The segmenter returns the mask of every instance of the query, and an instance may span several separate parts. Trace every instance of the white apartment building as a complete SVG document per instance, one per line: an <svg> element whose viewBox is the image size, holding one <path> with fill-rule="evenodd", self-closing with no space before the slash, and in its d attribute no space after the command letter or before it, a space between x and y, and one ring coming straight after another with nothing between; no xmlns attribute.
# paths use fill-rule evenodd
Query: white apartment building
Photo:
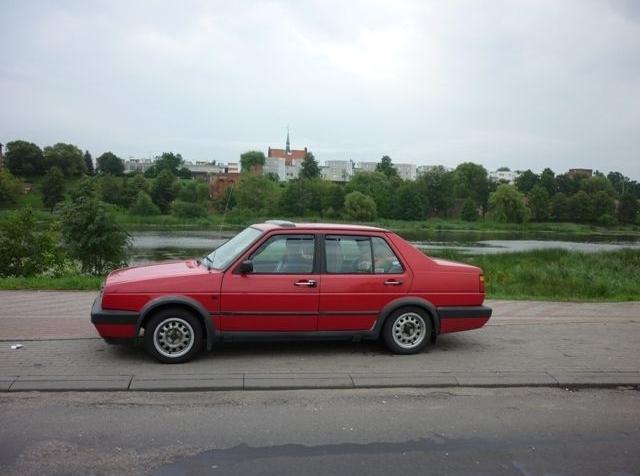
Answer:
<svg viewBox="0 0 640 476"><path fill-rule="evenodd" d="M407 180L414 181L417 175L417 168L415 164L394 164L394 166L398 172L398 174L403 180Z"/></svg>
<svg viewBox="0 0 640 476"><path fill-rule="evenodd" d="M150 159L145 159L129 158L124 161L124 169L125 173L140 172L144 172L148 169L154 164L154 160Z"/></svg>
<svg viewBox="0 0 640 476"><path fill-rule="evenodd" d="M490 180L498 182L501 181L506 182L510 184L514 184L516 179L520 176L520 171L502 170L497 170L495 171L490 171L489 176Z"/></svg>
<svg viewBox="0 0 640 476"><path fill-rule="evenodd" d="M336 182L348 182L352 177L354 173L354 163L350 160L329 160L325 162L325 166L321 168L321 174L324 179Z"/></svg>
<svg viewBox="0 0 640 476"><path fill-rule="evenodd" d="M263 174L267 175L270 174L277 176L279 181L286 181L286 164L284 158L274 157L267 157L264 164L263 169Z"/></svg>

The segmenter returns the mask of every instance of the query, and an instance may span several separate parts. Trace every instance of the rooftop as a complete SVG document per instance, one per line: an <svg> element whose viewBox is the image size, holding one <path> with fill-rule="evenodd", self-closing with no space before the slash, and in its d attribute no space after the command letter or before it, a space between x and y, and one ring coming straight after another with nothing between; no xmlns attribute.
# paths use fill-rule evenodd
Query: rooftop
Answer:
<svg viewBox="0 0 640 476"><path fill-rule="evenodd" d="M253 225L263 230L267 230L289 228L294 228L297 230L325 230L348 231L372 231L385 232L389 231L383 228L370 226L353 224L318 223L296 223L284 220L269 220L263 223Z"/></svg>

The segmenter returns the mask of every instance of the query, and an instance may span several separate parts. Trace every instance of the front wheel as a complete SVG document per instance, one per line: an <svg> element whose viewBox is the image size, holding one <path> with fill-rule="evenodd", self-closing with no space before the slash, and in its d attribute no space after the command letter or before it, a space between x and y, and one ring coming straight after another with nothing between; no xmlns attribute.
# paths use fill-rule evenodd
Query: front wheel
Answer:
<svg viewBox="0 0 640 476"><path fill-rule="evenodd" d="M432 332L432 326L430 318L425 311L419 308L409 307L397 310L386 319L383 329L383 339L387 347L393 352L397 354L414 354L420 352L428 345Z"/></svg>
<svg viewBox="0 0 640 476"><path fill-rule="evenodd" d="M203 331L199 321L188 311L181 309L164 309L153 316L145 328L144 339L144 348L157 360L164 363L182 363L191 360L200 350L203 338Z"/></svg>

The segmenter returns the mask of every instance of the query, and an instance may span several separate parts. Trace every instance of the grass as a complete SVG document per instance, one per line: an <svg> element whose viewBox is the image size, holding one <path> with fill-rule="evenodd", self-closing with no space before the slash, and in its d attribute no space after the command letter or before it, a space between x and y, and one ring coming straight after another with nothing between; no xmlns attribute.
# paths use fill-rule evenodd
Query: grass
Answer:
<svg viewBox="0 0 640 476"><path fill-rule="evenodd" d="M489 255L466 255L452 251L444 250L436 254L439 257L464 262L481 267L485 273L487 297L493 299L518 299L560 301L633 301L640 300L640 250L626 250L610 252L586 253L561 250L537 250L524 252ZM14 278L0 278L0 289L98 290L103 278L80 275L71 275L58 278L44 277Z"/></svg>

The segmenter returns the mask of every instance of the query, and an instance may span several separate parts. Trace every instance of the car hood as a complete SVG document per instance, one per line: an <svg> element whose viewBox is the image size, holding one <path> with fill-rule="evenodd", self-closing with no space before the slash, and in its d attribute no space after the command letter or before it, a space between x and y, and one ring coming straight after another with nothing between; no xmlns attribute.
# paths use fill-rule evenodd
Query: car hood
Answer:
<svg viewBox="0 0 640 476"><path fill-rule="evenodd" d="M209 269L195 260L183 260L181 261L172 261L140 266L130 267L117 270L109 274L105 283L105 293L116 292L209 292L217 290L216 283L219 283L221 274L218 270Z"/></svg>

